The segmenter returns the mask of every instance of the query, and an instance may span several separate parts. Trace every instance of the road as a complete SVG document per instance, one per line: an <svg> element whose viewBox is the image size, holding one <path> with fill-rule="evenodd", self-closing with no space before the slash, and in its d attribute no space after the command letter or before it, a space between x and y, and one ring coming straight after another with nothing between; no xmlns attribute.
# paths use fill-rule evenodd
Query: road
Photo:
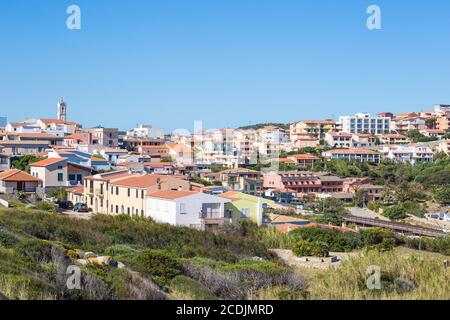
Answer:
<svg viewBox="0 0 450 320"><path fill-rule="evenodd" d="M389 219L377 213L366 208L350 207L352 208L348 208L348 209L353 216L364 218L379 219L385 221L390 221Z"/></svg>

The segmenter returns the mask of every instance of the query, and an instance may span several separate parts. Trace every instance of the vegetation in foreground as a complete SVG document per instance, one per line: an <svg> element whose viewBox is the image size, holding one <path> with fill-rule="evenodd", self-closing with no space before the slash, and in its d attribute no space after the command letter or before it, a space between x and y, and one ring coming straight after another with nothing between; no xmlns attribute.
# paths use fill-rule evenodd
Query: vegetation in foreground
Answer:
<svg viewBox="0 0 450 320"><path fill-rule="evenodd" d="M158 224L144 219L133 220L126 216L94 216L92 220L78 220L35 209L18 208L14 209L0 209L0 294L10 299L310 299L355 298L450 298L448 272L442 266L442 262L429 258L416 257L413 262L392 254L391 235L381 231L368 231L361 239L352 234L333 234L313 228L302 229L287 235L276 233L274 229L259 228L247 223L213 233ZM302 243L307 250L316 250L324 255L330 251L350 251L364 247L367 253L337 268L310 277L307 272L285 265L272 254L269 248L296 248ZM388 266L386 279L408 274L413 276L414 290L400 293L390 287L383 293L366 292L362 282L365 277L363 270L368 263L377 263ZM82 273L82 290L68 290L66 285L67 267L73 264L88 251L100 256L111 256L113 261L125 263L125 267L97 264L80 265ZM449 248L448 242L436 243L423 241L422 248L428 246L436 251L441 247ZM345 290L335 291L340 282L346 283Z"/></svg>

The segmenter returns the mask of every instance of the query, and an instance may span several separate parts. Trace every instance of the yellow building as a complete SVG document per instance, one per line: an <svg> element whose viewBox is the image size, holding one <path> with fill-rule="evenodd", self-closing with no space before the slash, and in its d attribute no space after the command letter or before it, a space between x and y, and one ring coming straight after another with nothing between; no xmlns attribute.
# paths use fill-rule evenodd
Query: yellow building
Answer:
<svg viewBox="0 0 450 320"><path fill-rule="evenodd" d="M162 190L180 190L187 191L197 189L196 185L189 182L182 177L177 176L159 175L136 173L130 173L126 170L121 171L117 171L86 177L84 181L83 196L79 195L81 190L75 189L68 189L68 198L72 201L81 199L94 213L111 214L122 214L146 216L146 199L147 193Z"/></svg>
<svg viewBox="0 0 450 320"><path fill-rule="evenodd" d="M305 134L321 139L323 139L326 133L336 131L336 122L332 120L304 120L291 124L290 128L290 132L291 140L294 141L297 139L297 136L304 136Z"/></svg>

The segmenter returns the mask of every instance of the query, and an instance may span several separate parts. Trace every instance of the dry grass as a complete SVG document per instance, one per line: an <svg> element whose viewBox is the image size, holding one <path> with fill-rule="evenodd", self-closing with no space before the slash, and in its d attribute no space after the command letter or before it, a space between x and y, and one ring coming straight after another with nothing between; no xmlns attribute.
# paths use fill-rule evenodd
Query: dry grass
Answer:
<svg viewBox="0 0 450 320"><path fill-rule="evenodd" d="M450 270L443 267L444 256L419 255L412 251L400 253L396 251L383 253L372 252L362 252L337 268L324 271L310 271L305 274L309 281L309 298L315 300L433 300L450 300ZM382 290L369 290L366 285L367 277L367 270L369 266L379 266L381 270ZM412 291L403 291L400 283L404 283L409 280L413 285Z"/></svg>

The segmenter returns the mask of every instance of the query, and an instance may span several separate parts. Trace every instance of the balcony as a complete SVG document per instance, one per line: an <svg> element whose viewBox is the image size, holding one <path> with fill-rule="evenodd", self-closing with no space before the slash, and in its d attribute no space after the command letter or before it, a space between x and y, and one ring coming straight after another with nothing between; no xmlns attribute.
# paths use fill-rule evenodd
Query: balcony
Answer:
<svg viewBox="0 0 450 320"><path fill-rule="evenodd" d="M100 197L104 197L104 193L102 189L95 189L95 195Z"/></svg>

